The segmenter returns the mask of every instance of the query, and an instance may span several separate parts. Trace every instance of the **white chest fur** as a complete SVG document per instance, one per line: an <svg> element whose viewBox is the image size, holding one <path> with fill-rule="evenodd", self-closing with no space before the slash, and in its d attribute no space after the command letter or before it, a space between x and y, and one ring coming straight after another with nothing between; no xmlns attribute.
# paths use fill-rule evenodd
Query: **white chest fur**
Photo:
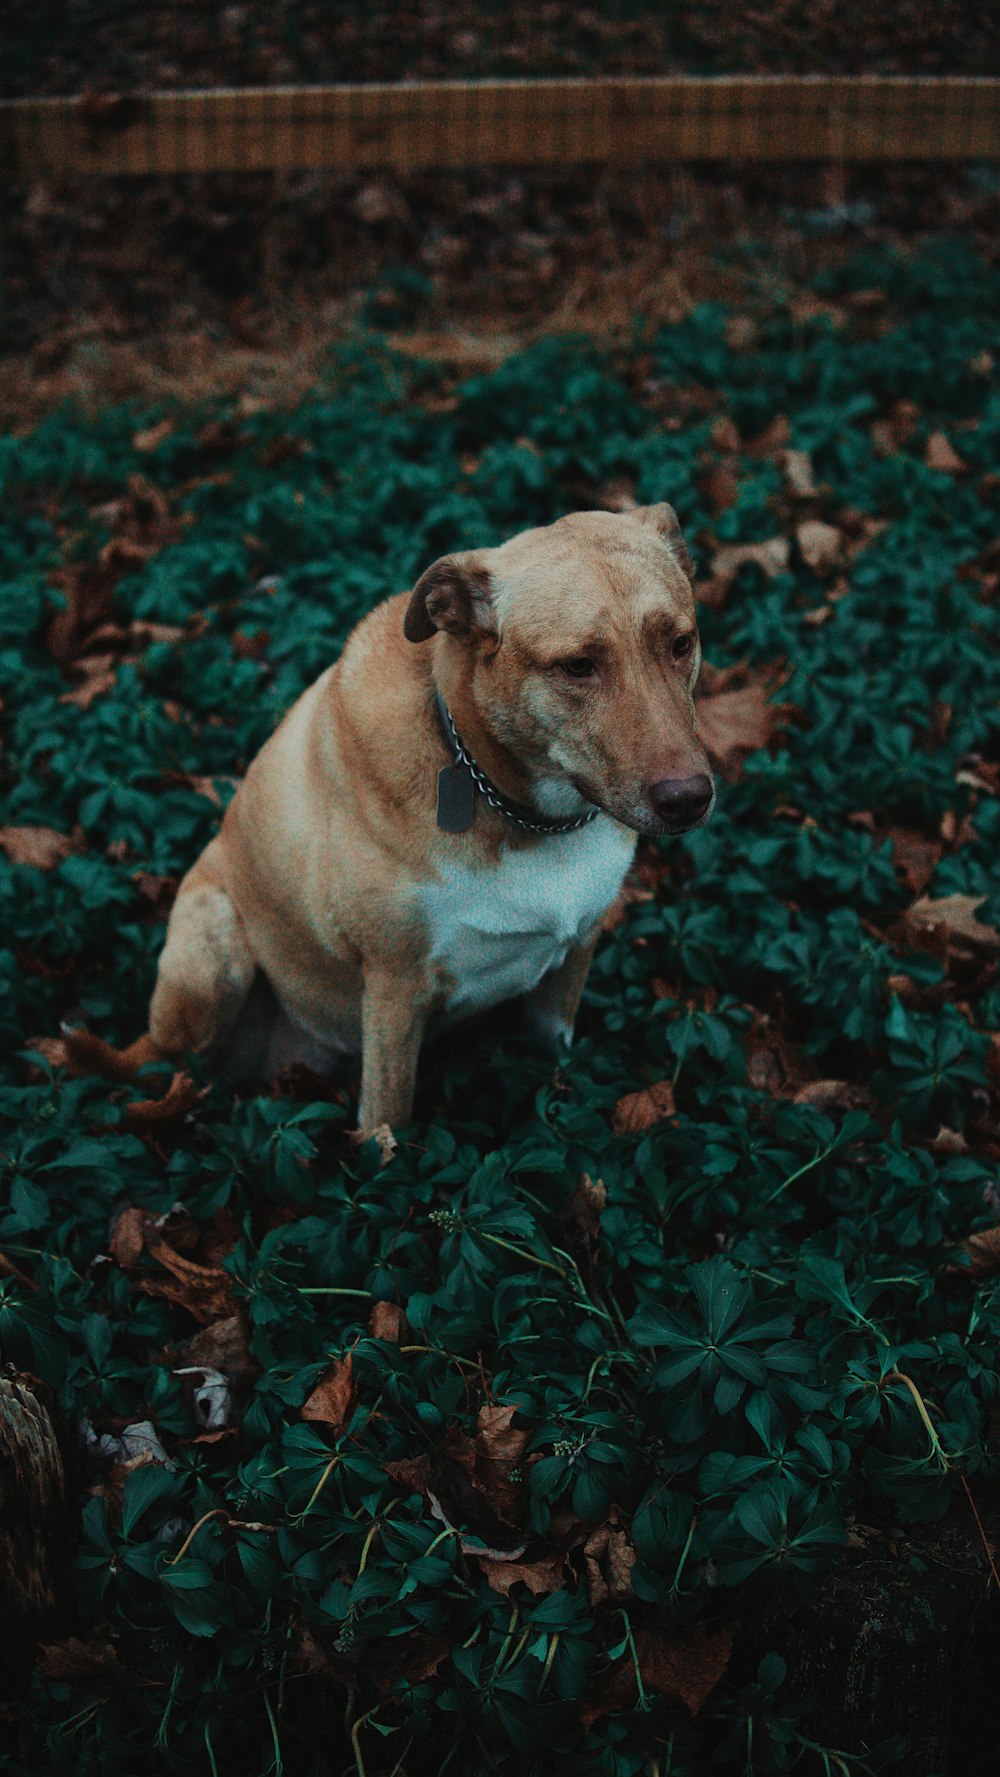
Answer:
<svg viewBox="0 0 1000 1777"><path fill-rule="evenodd" d="M447 1006L448 1018L461 1017L531 990L546 972L563 961L571 944L587 936L616 896L634 851L635 838L603 815L573 834L544 839L529 848L504 851L495 867L451 867L442 868L438 880L419 891L430 935L432 960L444 970L452 986Z"/></svg>

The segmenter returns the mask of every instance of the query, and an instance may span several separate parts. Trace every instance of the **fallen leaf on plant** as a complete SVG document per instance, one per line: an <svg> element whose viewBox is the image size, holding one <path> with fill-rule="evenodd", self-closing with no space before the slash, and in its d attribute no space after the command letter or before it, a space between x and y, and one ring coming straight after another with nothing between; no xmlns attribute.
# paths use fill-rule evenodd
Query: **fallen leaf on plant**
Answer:
<svg viewBox="0 0 1000 1777"><path fill-rule="evenodd" d="M834 526L819 520L808 520L798 525L795 533L800 552L806 564L818 573L826 572L839 563L843 548L842 533Z"/></svg>
<svg viewBox="0 0 1000 1777"><path fill-rule="evenodd" d="M638 1629L634 1631L635 1650L644 1689L684 1703L692 1717L697 1714L722 1678L728 1664L732 1646L732 1635L725 1630L691 1643L676 1642L654 1630ZM616 1662L593 1698L585 1703L581 1712L582 1725L587 1729L609 1712L634 1707L638 1694L634 1661L629 1651Z"/></svg>
<svg viewBox="0 0 1000 1777"><path fill-rule="evenodd" d="M676 1109L673 1090L670 1081L664 1080L622 1097L616 1105L612 1120L612 1126L616 1134L623 1135L637 1134L674 1115Z"/></svg>
<svg viewBox="0 0 1000 1777"><path fill-rule="evenodd" d="M937 898L924 897L913 904L904 917L908 927L915 931L930 934L941 931L949 940L958 939L976 948L993 951L1000 948L1000 933L976 917L977 909L983 905L986 897L956 893L948 896Z"/></svg>
<svg viewBox="0 0 1000 1777"><path fill-rule="evenodd" d="M490 1460L505 1465L508 1470L517 1466L524 1454L531 1434L527 1428L514 1426L512 1422L518 1409L513 1405L487 1404L480 1408L477 1420L476 1441L478 1453Z"/></svg>
<svg viewBox="0 0 1000 1777"><path fill-rule="evenodd" d="M33 867L45 871L52 869L71 855L82 852L84 847L80 839L45 826L8 826L0 828L0 846L11 864Z"/></svg>
<svg viewBox="0 0 1000 1777"><path fill-rule="evenodd" d="M943 431L935 431L928 437L924 460L927 466L935 470L951 474L963 473L966 466Z"/></svg>
<svg viewBox="0 0 1000 1777"><path fill-rule="evenodd" d="M790 550L788 538L781 536L776 536L760 543L728 544L720 546L712 557L711 569L714 578L730 582L744 565L752 564L761 568L769 580L788 569Z"/></svg>
<svg viewBox="0 0 1000 1777"><path fill-rule="evenodd" d="M610 1522L594 1530L585 1543L583 1551L586 1567L586 1583L590 1603L593 1608L607 1601L622 1602L634 1596L631 1580L631 1573L636 1561L636 1552L625 1530Z"/></svg>
<svg viewBox="0 0 1000 1777"><path fill-rule="evenodd" d="M349 1352L344 1358L333 1363L303 1404L301 1414L303 1419L324 1424L336 1432L342 1430L353 1408L356 1396L352 1358Z"/></svg>
<svg viewBox="0 0 1000 1777"><path fill-rule="evenodd" d="M594 1180L586 1173L581 1176L576 1192L562 1212L564 1219L576 1225L584 1235L591 1239L597 1239L600 1232L600 1216L606 1206L607 1192L603 1180Z"/></svg>
<svg viewBox="0 0 1000 1777"><path fill-rule="evenodd" d="M369 1330L373 1337L397 1344L401 1342L406 1330L405 1316L398 1305L385 1301L379 1301L373 1305L369 1319Z"/></svg>
<svg viewBox="0 0 1000 1777"><path fill-rule="evenodd" d="M545 1596L561 1590L565 1583L565 1556L559 1553L532 1561L520 1559L498 1559L479 1555L479 1566L491 1589L506 1596L517 1582L523 1584L533 1596Z"/></svg>
<svg viewBox="0 0 1000 1777"><path fill-rule="evenodd" d="M785 449L781 455L782 466L786 482L790 492L797 497L808 498L815 496L819 491L815 483L812 459L808 452L800 450Z"/></svg>
<svg viewBox="0 0 1000 1777"><path fill-rule="evenodd" d="M767 746L789 713L791 705L771 702L769 695L774 683L757 681L738 689L723 691L716 695L701 696L696 699L697 732L706 750L727 779L737 777L743 761L749 754Z"/></svg>

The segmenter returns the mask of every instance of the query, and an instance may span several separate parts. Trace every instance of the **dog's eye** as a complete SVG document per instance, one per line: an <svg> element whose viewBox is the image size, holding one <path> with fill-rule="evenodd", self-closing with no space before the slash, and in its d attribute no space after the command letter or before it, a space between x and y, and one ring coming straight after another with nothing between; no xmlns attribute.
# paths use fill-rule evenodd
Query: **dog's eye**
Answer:
<svg viewBox="0 0 1000 1777"><path fill-rule="evenodd" d="M693 634L688 633L675 638L672 650L674 658L679 660L689 657L693 651L695 638Z"/></svg>
<svg viewBox="0 0 1000 1777"><path fill-rule="evenodd" d="M593 676L596 672L596 664L591 658L584 656L574 656L557 662L556 667L559 672L574 680L584 680Z"/></svg>

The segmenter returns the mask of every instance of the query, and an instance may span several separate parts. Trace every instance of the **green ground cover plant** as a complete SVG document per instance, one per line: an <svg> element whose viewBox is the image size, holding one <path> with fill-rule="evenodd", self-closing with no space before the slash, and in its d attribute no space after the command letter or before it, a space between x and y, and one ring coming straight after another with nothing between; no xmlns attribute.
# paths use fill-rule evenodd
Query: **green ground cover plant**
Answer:
<svg viewBox="0 0 1000 1777"><path fill-rule="evenodd" d="M62 1627L6 1721L10 1768L82 1774L485 1772L585 1777L875 1769L901 1751L820 1746L758 1624L786 1615L842 1561L851 1526L929 1523L991 1482L1000 1320L997 1159L1000 752L996 521L1000 409L993 363L1000 276L958 243L911 260L880 255L830 276L807 311L774 305L752 323L709 306L611 356L580 340L550 339L460 384L371 335L338 356L323 387L296 412L58 414L0 447L3 500L0 685L3 702L0 1323L3 1359L50 1385L72 1438L79 1525ZM121 1041L142 1031L164 918L179 877L212 833L233 780L360 615L445 550L494 540L574 507L627 498L675 503L697 555L707 657L704 728L724 774L714 823L680 843L647 848L597 955L572 1056L555 1072L509 1017L428 1054L417 1117L391 1158L346 1148L354 1092L297 1077L273 1095L236 1097L198 1071L153 1070L132 1088L69 1074L58 1036L64 1018Z"/></svg>

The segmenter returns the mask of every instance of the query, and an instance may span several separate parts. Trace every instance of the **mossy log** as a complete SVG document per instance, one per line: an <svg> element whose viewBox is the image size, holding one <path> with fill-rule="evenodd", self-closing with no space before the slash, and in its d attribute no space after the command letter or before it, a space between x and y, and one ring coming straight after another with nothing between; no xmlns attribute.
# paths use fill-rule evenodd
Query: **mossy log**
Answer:
<svg viewBox="0 0 1000 1777"><path fill-rule="evenodd" d="M803 1727L810 1737L827 1747L858 1755L897 1735L906 1736L905 1777L996 1777L1000 1764L995 1692L1000 1631L1000 1595L992 1569L1000 1537L1000 1500L979 1500L982 1535L965 1500L959 1501L942 1524L895 1535L873 1533L860 1537L834 1576L791 1616L771 1622L766 1642L787 1660L789 1689L805 1708Z"/></svg>
<svg viewBox="0 0 1000 1777"><path fill-rule="evenodd" d="M66 1491L64 1466L46 1386L30 1375L8 1371L0 1376L0 1664L7 1670L24 1667L56 1606L66 1555Z"/></svg>

